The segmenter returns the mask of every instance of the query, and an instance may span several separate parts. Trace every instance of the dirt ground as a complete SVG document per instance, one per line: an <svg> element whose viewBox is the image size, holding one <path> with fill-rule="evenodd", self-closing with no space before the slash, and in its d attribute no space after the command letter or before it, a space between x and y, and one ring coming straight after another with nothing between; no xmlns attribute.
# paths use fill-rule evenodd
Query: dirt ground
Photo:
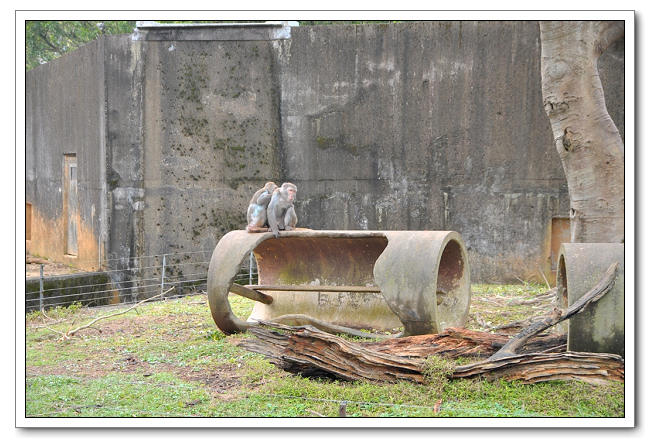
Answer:
<svg viewBox="0 0 650 448"><path fill-rule="evenodd" d="M26 373L28 377L47 375L69 375L87 378L99 378L115 372L130 374L140 373L144 377L161 372L172 372L183 380L204 382L222 400L234 399L240 396L237 392L231 395L228 393L242 386L237 365L227 363L205 370L192 365L182 366L174 366L169 363L152 363L135 354L130 353L123 356L115 356L115 343L113 338L130 338L151 337L149 331L153 328L159 328L163 321L166 328L175 329L165 332L165 341L169 344L182 344L196 337L196 333L190 330L205 327L205 313L201 311L201 307L207 307L206 300L195 300L187 303L197 305L197 313L192 315L182 314L170 314L163 319L159 316L140 315L127 319L117 318L113 320L104 320L94 328L100 332L89 333L98 340L113 341L100 348L93 349L81 360L43 365L27 365ZM92 307L79 310L77 316L81 322L84 316L89 320L97 316ZM26 327L28 332L43 326L43 321L29 321ZM47 344L39 343L32 349L42 350L47 348ZM53 333L43 341L57 341L58 337ZM120 305L112 312L108 307L103 310L112 313L117 312L125 305Z"/></svg>
<svg viewBox="0 0 650 448"><path fill-rule="evenodd" d="M44 276L49 276L71 274L81 272L80 270L70 266L47 259L36 257L26 252L26 278L36 277L40 277L40 266L43 265Z"/></svg>

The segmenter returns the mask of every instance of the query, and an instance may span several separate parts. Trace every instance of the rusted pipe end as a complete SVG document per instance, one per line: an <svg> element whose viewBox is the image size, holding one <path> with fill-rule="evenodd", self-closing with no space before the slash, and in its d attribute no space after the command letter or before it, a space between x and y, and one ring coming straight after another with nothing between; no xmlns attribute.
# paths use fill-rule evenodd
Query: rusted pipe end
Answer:
<svg viewBox="0 0 650 448"><path fill-rule="evenodd" d="M390 244L377 261L374 270L375 278L389 306L404 324L404 335L435 334L449 327L466 325L469 312L471 287L467 252L459 233L451 231L437 232L385 232Z"/></svg>

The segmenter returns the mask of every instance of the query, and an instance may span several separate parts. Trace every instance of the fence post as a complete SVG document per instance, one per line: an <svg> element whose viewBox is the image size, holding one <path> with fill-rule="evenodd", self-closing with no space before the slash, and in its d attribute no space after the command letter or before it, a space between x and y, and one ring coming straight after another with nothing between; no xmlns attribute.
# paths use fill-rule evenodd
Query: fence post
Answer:
<svg viewBox="0 0 650 448"><path fill-rule="evenodd" d="M162 267L161 284L161 291L160 295L162 299L164 296L164 286L165 276L166 258L166 254L163 254L163 263Z"/></svg>
<svg viewBox="0 0 650 448"><path fill-rule="evenodd" d="M346 417L346 415L347 401L343 401L339 403L339 417Z"/></svg>
<svg viewBox="0 0 650 448"><path fill-rule="evenodd" d="M43 306L44 278L44 267L41 263L40 267L39 298L39 310L41 311L43 310Z"/></svg>

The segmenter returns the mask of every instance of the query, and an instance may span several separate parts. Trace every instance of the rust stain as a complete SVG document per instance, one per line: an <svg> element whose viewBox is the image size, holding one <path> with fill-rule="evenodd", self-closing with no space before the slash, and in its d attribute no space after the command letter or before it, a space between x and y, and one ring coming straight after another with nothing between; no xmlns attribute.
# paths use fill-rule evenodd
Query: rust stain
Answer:
<svg viewBox="0 0 650 448"><path fill-rule="evenodd" d="M570 243L571 237L570 218L556 217L552 218L551 231L551 270L556 271L557 269L557 263L562 243Z"/></svg>
<svg viewBox="0 0 650 448"><path fill-rule="evenodd" d="M66 222L63 214L54 219L47 218L40 213L37 207L32 205L30 253L49 258L55 261L67 264L86 271L95 271L99 269L99 253L98 236L86 222L80 219L78 227L78 252L76 256L66 255L65 235L67 231Z"/></svg>

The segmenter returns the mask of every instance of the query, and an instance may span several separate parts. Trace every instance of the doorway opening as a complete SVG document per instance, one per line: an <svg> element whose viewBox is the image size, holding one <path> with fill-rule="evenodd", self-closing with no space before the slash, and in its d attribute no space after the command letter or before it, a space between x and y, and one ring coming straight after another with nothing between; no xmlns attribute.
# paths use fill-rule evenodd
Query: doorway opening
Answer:
<svg viewBox="0 0 650 448"><path fill-rule="evenodd" d="M76 154L66 154L64 164L64 177L63 181L64 189L64 211L66 235L65 234L66 248L66 255L73 256L77 256L78 248L78 223L79 219L78 206L77 181L77 163Z"/></svg>
<svg viewBox="0 0 650 448"><path fill-rule="evenodd" d="M551 224L551 254L550 258L551 266L551 272L554 277L557 273L558 267L558 259L562 243L571 243L571 227L570 218L566 217L553 217Z"/></svg>
<svg viewBox="0 0 650 448"><path fill-rule="evenodd" d="M26 253L30 252L31 241L32 237L32 233L31 229L32 225L32 204L26 202L26 217L25 221L26 225Z"/></svg>

